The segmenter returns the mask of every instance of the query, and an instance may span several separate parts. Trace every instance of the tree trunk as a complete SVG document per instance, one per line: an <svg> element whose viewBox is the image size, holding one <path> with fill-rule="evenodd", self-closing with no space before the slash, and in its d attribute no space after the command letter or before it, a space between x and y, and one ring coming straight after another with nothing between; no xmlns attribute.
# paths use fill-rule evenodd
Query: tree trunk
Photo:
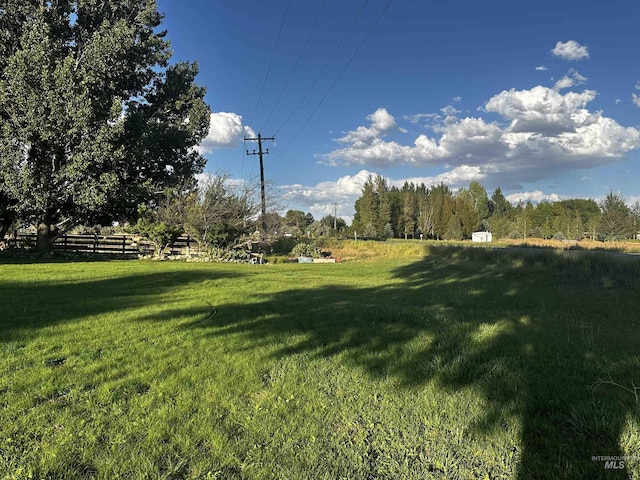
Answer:
<svg viewBox="0 0 640 480"><path fill-rule="evenodd" d="M0 217L0 242L2 242L9 230L13 225L16 218L16 215L11 212L12 211L6 210Z"/></svg>
<svg viewBox="0 0 640 480"><path fill-rule="evenodd" d="M52 225L48 221L43 221L38 224L37 229L37 248L38 252L43 253L47 253L51 251L51 246L53 242L57 237L55 229L52 229Z"/></svg>
<svg viewBox="0 0 640 480"><path fill-rule="evenodd" d="M13 224L13 221L8 219L0 219L0 241L1 243L4 239L9 230Z"/></svg>
<svg viewBox="0 0 640 480"><path fill-rule="evenodd" d="M0 224L0 243L3 242L4 238L6 235L10 227L10 224Z"/></svg>

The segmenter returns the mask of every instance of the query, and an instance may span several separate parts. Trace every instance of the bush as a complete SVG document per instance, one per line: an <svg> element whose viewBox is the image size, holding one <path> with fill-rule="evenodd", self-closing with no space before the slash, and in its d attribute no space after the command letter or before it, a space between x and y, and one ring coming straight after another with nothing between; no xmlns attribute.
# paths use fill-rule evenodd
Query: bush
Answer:
<svg viewBox="0 0 640 480"><path fill-rule="evenodd" d="M290 254L296 245L297 241L294 237L280 237L270 244L270 253L277 255L286 255Z"/></svg>
<svg viewBox="0 0 640 480"><path fill-rule="evenodd" d="M208 250L212 260L221 262L240 263L250 263L251 259L251 256L249 252L243 249L237 249L223 248L213 247Z"/></svg>
<svg viewBox="0 0 640 480"><path fill-rule="evenodd" d="M565 234L564 236L563 232L558 231L553 237L554 240L565 241L566 239Z"/></svg>
<svg viewBox="0 0 640 480"><path fill-rule="evenodd" d="M320 249L315 242L304 241L306 242L301 242L295 245L291 251L291 255L295 257L299 257L304 256L318 258L322 255Z"/></svg>

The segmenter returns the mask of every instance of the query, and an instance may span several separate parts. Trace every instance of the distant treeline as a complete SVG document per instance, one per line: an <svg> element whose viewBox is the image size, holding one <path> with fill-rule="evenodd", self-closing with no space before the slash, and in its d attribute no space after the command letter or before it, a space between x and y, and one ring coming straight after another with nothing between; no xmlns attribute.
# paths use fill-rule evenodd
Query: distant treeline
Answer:
<svg viewBox="0 0 640 480"><path fill-rule="evenodd" d="M431 187L406 182L401 188L390 186L383 176L369 177L363 188L362 194L355 204L355 214L352 228L363 238L421 238L453 240L470 239L474 231L483 230L492 231L494 238L554 238L564 240L579 240L585 238L608 240L635 238L640 228L640 201L628 207L623 196L611 191L600 204L591 199L571 199L550 203L544 202L536 205L530 202L513 205L504 197L500 188L496 188L490 198L481 183L473 181L468 187L454 191L444 184Z"/></svg>

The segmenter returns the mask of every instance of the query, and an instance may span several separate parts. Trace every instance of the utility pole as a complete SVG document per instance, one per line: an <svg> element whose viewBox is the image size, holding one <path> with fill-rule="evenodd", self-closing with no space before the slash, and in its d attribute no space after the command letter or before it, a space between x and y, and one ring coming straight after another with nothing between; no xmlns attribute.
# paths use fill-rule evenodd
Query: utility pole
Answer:
<svg viewBox="0 0 640 480"><path fill-rule="evenodd" d="M257 138L252 138L244 137L244 141L256 141L258 144L258 151L254 150L250 154L249 150L245 150L247 155L259 155L261 187L261 197L262 237L263 241L266 240L266 207L265 184L263 155L269 153L268 148L263 152L262 142L266 140L275 140L275 137L262 137L259 132Z"/></svg>

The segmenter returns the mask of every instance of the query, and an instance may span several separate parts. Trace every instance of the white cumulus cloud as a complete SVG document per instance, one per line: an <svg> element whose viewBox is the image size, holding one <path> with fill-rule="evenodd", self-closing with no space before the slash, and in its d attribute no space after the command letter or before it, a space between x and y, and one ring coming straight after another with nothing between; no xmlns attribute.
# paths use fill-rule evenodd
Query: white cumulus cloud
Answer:
<svg viewBox="0 0 640 480"><path fill-rule="evenodd" d="M499 115L503 121L488 121L483 118L467 117L442 123L433 129L435 136L419 134L412 143L385 140L383 132L374 126L373 114L367 118L372 122L371 127L360 127L338 141L341 147L318 157L320 162L329 165L348 165L369 168L383 168L401 165L420 167L443 166L448 169L439 179L448 183L460 183L459 179L472 180L484 179L489 183L516 188L523 182L538 180L564 169L584 169L607 164L623 158L629 151L640 148L640 131L633 127L625 127L598 111L590 111L587 106L598 94L593 90L562 93L554 88L536 86L527 90L505 90L490 98L481 111ZM586 81L578 72L570 71L572 82ZM424 119L423 115L406 120Z"/></svg>
<svg viewBox="0 0 640 480"><path fill-rule="evenodd" d="M401 118L414 124L418 124L424 122L428 122L430 123L442 119L441 115L436 113L419 113L417 114L405 115Z"/></svg>
<svg viewBox="0 0 640 480"><path fill-rule="evenodd" d="M572 69L564 76L559 80L558 80L554 86L554 90L560 91L560 90L573 87L579 85L584 84L587 80L587 78L583 76L577 71Z"/></svg>
<svg viewBox="0 0 640 480"><path fill-rule="evenodd" d="M347 132L348 133L344 136L336 140L341 143L353 143L364 144L372 141L383 133L396 127L396 122L394 117L384 108L380 108L365 118L371 122L370 127L359 126L356 130Z"/></svg>
<svg viewBox="0 0 640 480"><path fill-rule="evenodd" d="M464 165L453 168L452 170L433 176L412 177L397 179L388 179L390 185L396 186L400 189L406 182L418 185L424 184L427 187L431 187L436 186L442 183L454 189L461 187L465 187L473 181L481 182L487 176L479 166L473 166Z"/></svg>
<svg viewBox="0 0 640 480"><path fill-rule="evenodd" d="M195 176L197 183L198 188L201 192L216 179L221 177L221 176L225 177L224 182L225 187L232 191L240 190L244 188L246 184L245 180L240 179L236 179L228 177L221 172L216 173L204 172L205 173L196 174Z"/></svg>
<svg viewBox="0 0 640 480"><path fill-rule="evenodd" d="M366 118L372 122L372 126L380 131L384 131L392 128L396 126L395 118L391 115L388 112L385 108L380 108Z"/></svg>
<svg viewBox="0 0 640 480"><path fill-rule="evenodd" d="M586 90L581 93L569 92L563 95L556 90L541 86L536 86L529 90L522 90L518 91L514 89L502 92L490 99L485 106L486 111L497 113L512 122L509 128L509 132L528 132L546 135L553 135L563 132L575 130L576 124L573 115L596 97L596 92L592 90Z"/></svg>
<svg viewBox="0 0 640 480"><path fill-rule="evenodd" d="M280 189L284 192L283 197L287 203L311 213L316 217L333 214L334 202L337 203L338 215L350 223L354 212L355 201L361 196L364 185L368 178L377 174L366 170L361 170L357 174L343 176L334 181L324 181L312 186L299 184L281 186Z"/></svg>
<svg viewBox="0 0 640 480"><path fill-rule="evenodd" d="M229 112L211 112L209 131L207 136L198 147L198 151L202 154L212 153L214 150L222 148L229 148L237 146L243 139L245 135L253 137L255 134L251 128L242 124L242 116L238 114Z"/></svg>
<svg viewBox="0 0 640 480"><path fill-rule="evenodd" d="M556 193L546 194L539 190L529 192L521 192L508 195L505 197L510 203L515 203L531 201L532 203L551 202L556 202L565 199L565 197L557 194Z"/></svg>
<svg viewBox="0 0 640 480"><path fill-rule="evenodd" d="M558 41L555 46L551 51L553 55L566 60L571 60L571 61L584 59L585 58L589 58L589 52L587 46L578 44L575 40L570 40L566 42Z"/></svg>

